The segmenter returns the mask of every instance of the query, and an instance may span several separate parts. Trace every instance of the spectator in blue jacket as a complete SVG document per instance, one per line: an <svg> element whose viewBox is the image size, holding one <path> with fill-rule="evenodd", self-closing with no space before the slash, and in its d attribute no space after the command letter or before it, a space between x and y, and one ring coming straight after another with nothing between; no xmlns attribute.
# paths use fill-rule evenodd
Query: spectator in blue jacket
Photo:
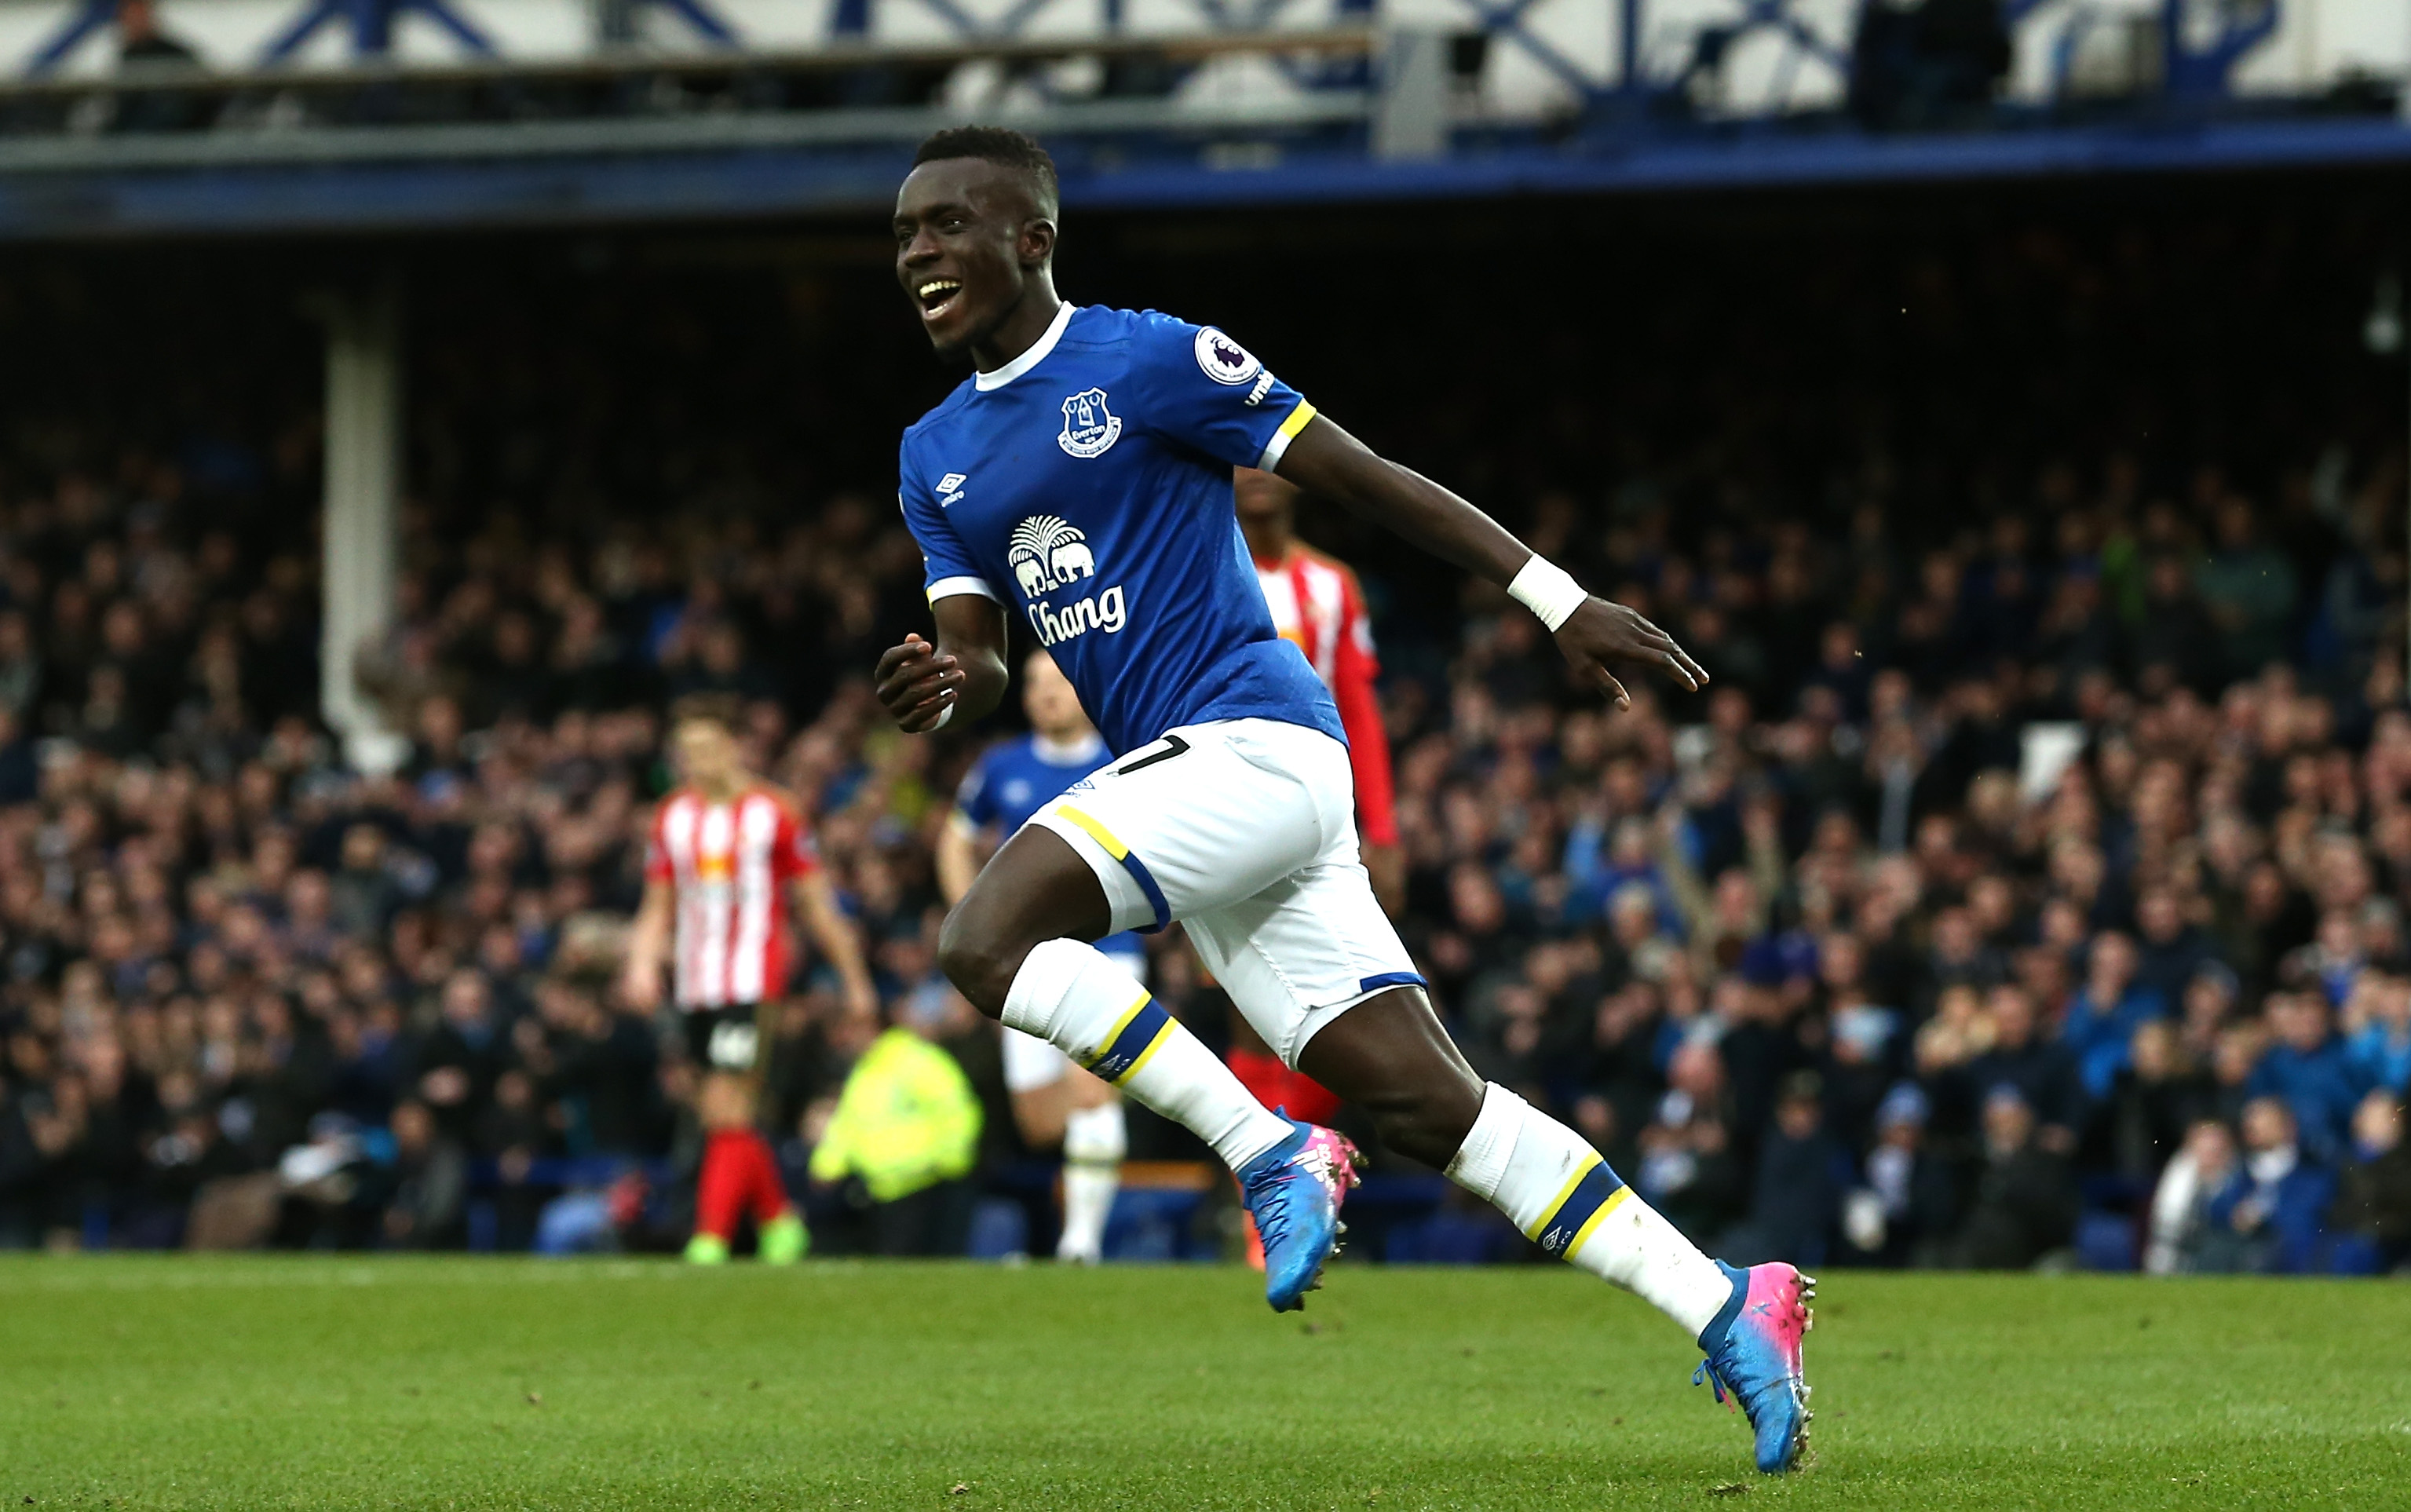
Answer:
<svg viewBox="0 0 2411 1512"><path fill-rule="evenodd" d="M2249 1098L2275 1097L2284 1099L2293 1113L2304 1149L2323 1163L2333 1164L2345 1146L2354 1111L2371 1085L2331 1033L2327 1003L2314 992L2271 995L2266 1011L2274 1039L2243 1089Z"/></svg>
<svg viewBox="0 0 2411 1512"><path fill-rule="evenodd" d="M2138 942L2137 986L2170 1004L2179 1002L2187 984L2205 964L2216 960L2215 948L2206 932L2185 917L2177 893L2163 884L2144 888L2135 907Z"/></svg>
<svg viewBox="0 0 2411 1512"><path fill-rule="evenodd" d="M2070 1003L2060 1038L2077 1062L2079 1078L2087 1095L2097 1101L2107 1098L2118 1073L2127 1066L2134 1029L2145 1022L2166 1016L2166 999L2136 982L2138 956L2133 940L2119 931L2105 931L2096 938L2090 952L2085 983Z"/></svg>
<svg viewBox="0 0 2411 1512"><path fill-rule="evenodd" d="M2324 1218L2335 1197L2338 1184L2331 1170L2313 1159L2302 1148L2292 1111L2283 1098L2258 1097L2245 1107L2241 1125L2245 1158L2210 1206L2209 1217L2244 1241L2246 1264L2250 1270L2272 1273L2305 1273L2316 1266Z"/></svg>
<svg viewBox="0 0 2411 1512"><path fill-rule="evenodd" d="M2315 979L2331 1005L2340 1007L2345 1003L2367 965L2360 930L2354 916L2346 909L2333 909L2320 916L2314 940L2287 955L2284 967L2287 980Z"/></svg>
<svg viewBox="0 0 2411 1512"><path fill-rule="evenodd" d="M1648 820L1629 815L1611 823L1601 815L1585 814L1569 827L1561 865L1571 885L1569 909L1595 915L1606 912L1619 893L1629 886L1644 887L1654 905L1659 928L1670 934L1680 934L1683 920L1666 879L1658 863L1655 840Z"/></svg>
<svg viewBox="0 0 2411 1512"><path fill-rule="evenodd" d="M2345 1052L2356 1071L2371 1085L2387 1088L2399 1098L2411 1091L2411 979L2374 973L2365 974L2356 985L2356 1015L2361 1023L2345 1042Z"/></svg>

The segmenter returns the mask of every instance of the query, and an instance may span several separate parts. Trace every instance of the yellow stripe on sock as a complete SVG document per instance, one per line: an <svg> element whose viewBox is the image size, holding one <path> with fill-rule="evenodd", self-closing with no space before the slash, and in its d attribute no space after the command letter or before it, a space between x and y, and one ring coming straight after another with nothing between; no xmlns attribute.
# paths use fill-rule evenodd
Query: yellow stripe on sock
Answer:
<svg viewBox="0 0 2411 1512"><path fill-rule="evenodd" d="M1277 433L1284 442L1293 440L1316 415L1318 412L1310 402L1301 400L1280 426Z"/></svg>
<svg viewBox="0 0 2411 1512"><path fill-rule="evenodd" d="M1137 1056L1128 1069L1119 1076L1112 1079L1112 1084L1118 1087L1126 1084L1145 1068L1152 1057L1178 1027L1177 1022L1167 1017L1165 1023L1145 1051Z"/></svg>
<svg viewBox="0 0 2411 1512"><path fill-rule="evenodd" d="M1566 1249L1563 1258L1570 1262L1577 1257L1586 1241L1604 1219L1631 1196L1629 1185L1620 1186L1605 1199L1577 1232Z"/></svg>
<svg viewBox="0 0 2411 1512"><path fill-rule="evenodd" d="M1075 824L1099 842L1116 862L1125 861L1129 854L1129 848L1124 845L1102 823L1085 812L1068 804L1059 804L1055 811Z"/></svg>
<svg viewBox="0 0 2411 1512"><path fill-rule="evenodd" d="M1091 1067L1108 1052L1151 1000L1151 994L1143 989L1134 1002L1115 1023L1107 1034L1099 1040L1094 1050L1083 1059L1083 1067Z"/></svg>
<svg viewBox="0 0 2411 1512"><path fill-rule="evenodd" d="M1526 1230L1526 1237L1536 1242L1593 1167L1602 1164L1602 1157L1593 1151L1586 1161L1578 1167L1556 1197L1547 1206L1539 1219Z"/></svg>

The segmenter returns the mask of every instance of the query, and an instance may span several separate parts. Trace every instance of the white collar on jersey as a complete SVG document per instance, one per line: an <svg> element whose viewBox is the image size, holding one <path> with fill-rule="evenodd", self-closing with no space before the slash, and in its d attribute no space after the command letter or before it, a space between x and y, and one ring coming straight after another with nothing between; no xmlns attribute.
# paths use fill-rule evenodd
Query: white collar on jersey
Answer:
<svg viewBox="0 0 2411 1512"><path fill-rule="evenodd" d="M1086 734L1069 741L1057 741L1037 733L1032 734L1032 749L1041 761L1049 765L1065 766L1093 762L1105 751L1102 736L1092 730Z"/></svg>
<svg viewBox="0 0 2411 1512"><path fill-rule="evenodd" d="M974 378L976 389L981 392L992 391L1010 383L1035 366L1053 351L1077 308L1067 301L1061 304L1046 330L1020 355L997 370L976 372Z"/></svg>

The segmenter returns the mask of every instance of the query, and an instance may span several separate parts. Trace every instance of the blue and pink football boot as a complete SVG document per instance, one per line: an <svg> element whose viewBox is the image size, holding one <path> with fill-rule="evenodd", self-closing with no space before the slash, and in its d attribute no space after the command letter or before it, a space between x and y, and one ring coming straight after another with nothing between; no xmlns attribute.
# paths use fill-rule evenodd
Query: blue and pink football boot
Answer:
<svg viewBox="0 0 2411 1512"><path fill-rule="evenodd" d="M1304 1293L1318 1287L1323 1264L1337 1252L1345 1228L1337 1215L1348 1190L1358 1184L1362 1158L1352 1141L1327 1128L1291 1120L1292 1136L1247 1163L1235 1175L1264 1246L1266 1299L1276 1313L1302 1309Z"/></svg>
<svg viewBox="0 0 2411 1512"><path fill-rule="evenodd" d="M1741 1270L1717 1262L1734 1285L1732 1299L1702 1332L1698 1343L1707 1357L1694 1374L1693 1385L1709 1380L1719 1403L1736 1399L1754 1432L1757 1468L1766 1474L1781 1474L1799 1468L1805 1457L1810 1413L1803 1360L1803 1337L1811 1326L1815 1280L1779 1261Z"/></svg>

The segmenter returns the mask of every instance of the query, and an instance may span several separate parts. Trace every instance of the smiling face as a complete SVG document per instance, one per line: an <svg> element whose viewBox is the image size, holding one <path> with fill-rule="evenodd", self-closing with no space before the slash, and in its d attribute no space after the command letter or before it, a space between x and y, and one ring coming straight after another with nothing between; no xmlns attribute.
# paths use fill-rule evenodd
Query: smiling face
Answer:
<svg viewBox="0 0 2411 1512"><path fill-rule="evenodd" d="M900 188L893 223L899 284L915 307L935 349L944 355L976 352L1016 313L1032 288L1052 287L1048 269L1056 231L1053 221L1033 199L1029 181L1013 167L976 158L944 158L914 167Z"/></svg>

